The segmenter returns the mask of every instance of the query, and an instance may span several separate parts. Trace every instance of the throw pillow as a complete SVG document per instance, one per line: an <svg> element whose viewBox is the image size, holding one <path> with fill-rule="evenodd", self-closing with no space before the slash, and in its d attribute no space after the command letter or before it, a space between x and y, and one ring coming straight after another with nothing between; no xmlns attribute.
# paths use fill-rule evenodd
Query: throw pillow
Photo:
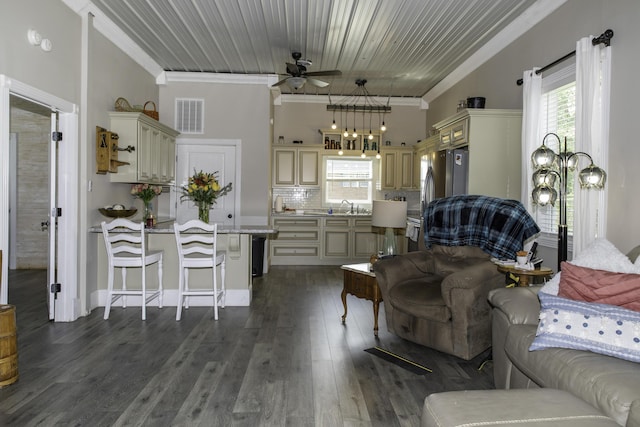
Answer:
<svg viewBox="0 0 640 427"><path fill-rule="evenodd" d="M562 266L562 274L560 279L558 296L580 301L591 302L613 305L640 312L640 274L619 273L577 266L563 261Z"/></svg>
<svg viewBox="0 0 640 427"><path fill-rule="evenodd" d="M635 273L640 274L640 264L634 265L625 254L621 253L612 243L603 238L599 238L590 243L587 247L572 260L571 263L579 266L621 273ZM554 295L558 295L559 285L561 273L559 272L541 288L540 292L542 292Z"/></svg>
<svg viewBox="0 0 640 427"><path fill-rule="evenodd" d="M640 362L640 313L615 306L577 301L543 293L539 293L541 304L540 320L535 339L528 350L533 351L549 348L565 348L589 351L635 362Z"/></svg>

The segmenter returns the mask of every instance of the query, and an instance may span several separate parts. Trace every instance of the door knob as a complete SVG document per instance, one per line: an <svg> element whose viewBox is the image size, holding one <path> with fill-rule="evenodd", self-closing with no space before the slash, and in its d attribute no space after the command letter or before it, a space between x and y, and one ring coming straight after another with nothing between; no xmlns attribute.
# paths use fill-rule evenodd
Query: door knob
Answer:
<svg viewBox="0 0 640 427"><path fill-rule="evenodd" d="M227 217L227 218L231 219L232 218L232 214L228 214Z"/></svg>

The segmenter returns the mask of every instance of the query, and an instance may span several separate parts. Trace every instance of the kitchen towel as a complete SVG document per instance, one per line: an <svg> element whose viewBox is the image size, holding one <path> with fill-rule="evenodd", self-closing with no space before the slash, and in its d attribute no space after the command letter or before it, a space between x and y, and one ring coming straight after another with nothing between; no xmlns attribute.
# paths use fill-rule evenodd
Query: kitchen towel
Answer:
<svg viewBox="0 0 640 427"><path fill-rule="evenodd" d="M415 242L419 241L418 240L419 232L419 227L409 222L407 222L406 234L405 235L411 240Z"/></svg>

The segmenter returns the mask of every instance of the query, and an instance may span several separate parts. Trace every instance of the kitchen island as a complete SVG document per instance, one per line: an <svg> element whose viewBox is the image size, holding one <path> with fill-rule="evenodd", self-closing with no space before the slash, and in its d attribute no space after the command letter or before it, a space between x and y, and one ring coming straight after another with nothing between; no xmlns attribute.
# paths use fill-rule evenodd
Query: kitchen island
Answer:
<svg viewBox="0 0 640 427"><path fill-rule="evenodd" d="M264 225L218 225L218 249L226 251L226 306L250 306L252 286L252 236L271 236L277 234L277 228ZM178 255L172 221L160 223L153 228L145 229L148 250L164 250L163 266L164 306L177 306L178 296ZM100 225L89 228L89 232L100 233L97 243L98 266L97 291L91 295L92 306L105 306L107 295L107 256ZM211 282L210 270L190 270L190 282L195 283L202 282L203 286ZM129 269L127 273L127 284L131 287L140 283L140 269ZM202 297L190 297L190 306L211 306L211 298ZM157 276L154 271L156 267L152 265L147 276L148 286L152 288L157 286ZM140 306L140 300L129 296L126 303L131 306ZM114 286L121 286L121 275L116 271ZM120 307L118 301L112 309L116 310Z"/></svg>

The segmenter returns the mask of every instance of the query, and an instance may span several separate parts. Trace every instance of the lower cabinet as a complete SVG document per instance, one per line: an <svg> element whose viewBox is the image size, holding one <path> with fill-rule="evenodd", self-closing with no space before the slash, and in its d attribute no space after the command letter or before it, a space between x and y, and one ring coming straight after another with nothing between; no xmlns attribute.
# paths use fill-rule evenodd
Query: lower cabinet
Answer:
<svg viewBox="0 0 640 427"><path fill-rule="evenodd" d="M317 260L320 255L320 232L321 218L272 218L272 225L280 231L270 240L271 265L300 265L317 264Z"/></svg>
<svg viewBox="0 0 640 427"><path fill-rule="evenodd" d="M383 230L371 227L371 217L337 217L292 217L286 218L278 217L272 218L272 225L279 230L278 234L269 240L271 260L271 265L338 265L363 262L368 262L371 256L377 253L382 244ZM406 240L403 235L398 235L398 243L399 251L403 252L406 245Z"/></svg>

